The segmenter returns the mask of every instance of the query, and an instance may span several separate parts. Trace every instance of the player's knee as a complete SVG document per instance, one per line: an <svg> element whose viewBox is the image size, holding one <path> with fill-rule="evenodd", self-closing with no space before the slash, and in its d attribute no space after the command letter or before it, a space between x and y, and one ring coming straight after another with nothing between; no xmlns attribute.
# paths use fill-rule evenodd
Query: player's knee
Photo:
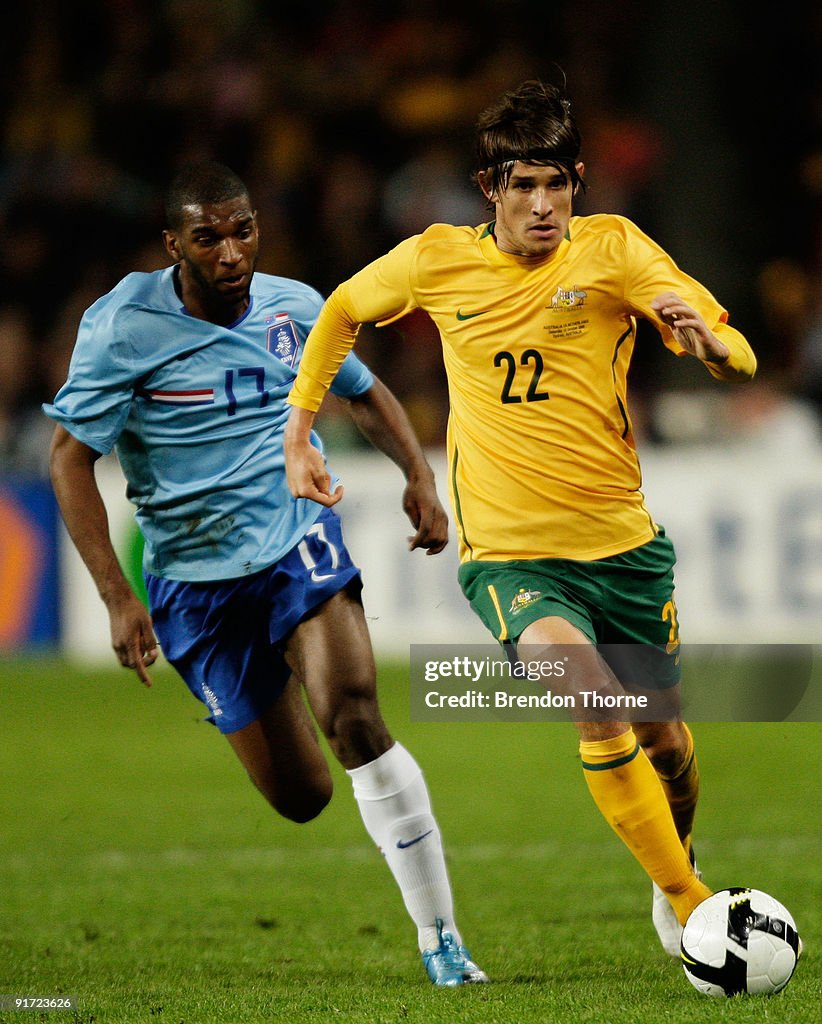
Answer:
<svg viewBox="0 0 822 1024"><path fill-rule="evenodd" d="M317 817L328 804L333 794L333 781L327 766L323 765L315 770L295 772L288 777L279 776L271 772L249 772L249 778L271 807L281 816L296 823L305 823Z"/></svg>
<svg viewBox="0 0 822 1024"><path fill-rule="evenodd" d="M311 785L287 792L276 794L274 800L270 801L275 810L283 817L297 824L306 823L316 818L330 802L333 791L333 784L330 777L326 779L314 781Z"/></svg>
<svg viewBox="0 0 822 1024"><path fill-rule="evenodd" d="M688 750L687 739L684 730L675 723L664 723L658 728L647 732L642 741L643 749L657 772L664 777L673 778L684 768Z"/></svg>
<svg viewBox="0 0 822 1024"><path fill-rule="evenodd" d="M357 697L340 702L330 719L326 735L336 756L346 767L367 763L381 755L390 745L390 737L383 721L375 698Z"/></svg>

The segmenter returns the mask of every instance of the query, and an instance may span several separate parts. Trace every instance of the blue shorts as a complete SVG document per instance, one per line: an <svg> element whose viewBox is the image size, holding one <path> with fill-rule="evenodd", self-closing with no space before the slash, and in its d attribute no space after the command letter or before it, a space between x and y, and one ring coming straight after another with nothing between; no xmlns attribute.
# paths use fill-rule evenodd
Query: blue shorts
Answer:
<svg viewBox="0 0 822 1024"><path fill-rule="evenodd" d="M192 693L210 709L209 719L224 733L232 733L250 724L272 705L285 686L291 673L284 656L284 642L292 631L312 610L344 588L355 587L358 594L362 587L359 568L353 563L343 541L340 519L333 510L325 508L303 539L277 563L250 576L212 582L189 582L164 579L145 574L153 623L163 653L185 681Z"/></svg>

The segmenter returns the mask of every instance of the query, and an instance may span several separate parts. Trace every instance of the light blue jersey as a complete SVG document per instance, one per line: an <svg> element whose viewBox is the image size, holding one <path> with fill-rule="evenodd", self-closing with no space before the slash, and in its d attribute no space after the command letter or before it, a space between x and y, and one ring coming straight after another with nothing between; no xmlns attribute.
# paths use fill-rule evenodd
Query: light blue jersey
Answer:
<svg viewBox="0 0 822 1024"><path fill-rule="evenodd" d="M188 315L174 288L175 266L152 273L131 273L87 310L81 322L67 381L45 412L86 445L106 455L115 447L145 542L144 567L156 577L192 581L229 579L248 575L273 564L298 543L321 512L321 505L291 496L285 477L283 434L290 409L285 400L295 378L303 344L322 306L322 297L306 284L257 272L253 277L250 306L241 319L225 328ZM345 361L331 389L342 397L364 394L374 383L370 371L352 354Z"/></svg>

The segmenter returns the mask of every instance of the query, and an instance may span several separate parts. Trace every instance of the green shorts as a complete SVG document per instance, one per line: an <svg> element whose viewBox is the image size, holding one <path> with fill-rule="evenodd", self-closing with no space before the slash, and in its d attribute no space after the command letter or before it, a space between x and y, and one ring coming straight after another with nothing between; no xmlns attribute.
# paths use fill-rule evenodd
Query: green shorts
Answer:
<svg viewBox="0 0 822 1024"><path fill-rule="evenodd" d="M547 616L558 616L573 624L594 644L618 658L621 654L643 657L651 650L664 656L651 658L655 666L650 684L656 688L674 686L680 679L678 622L674 596L674 567L676 559L673 546L662 528L656 537L642 546L620 554L594 561L547 558L498 562L478 561L461 564L457 578L474 611L500 643L513 646L530 623Z"/></svg>

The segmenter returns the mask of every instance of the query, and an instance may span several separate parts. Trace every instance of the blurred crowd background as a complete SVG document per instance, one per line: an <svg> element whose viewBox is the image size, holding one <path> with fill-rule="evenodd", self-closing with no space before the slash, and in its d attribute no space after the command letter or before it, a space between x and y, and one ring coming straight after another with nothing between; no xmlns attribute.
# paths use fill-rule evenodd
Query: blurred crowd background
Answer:
<svg viewBox="0 0 822 1024"><path fill-rule="evenodd" d="M38 409L63 383L81 312L128 272L167 265L160 240L162 190L179 165L192 158L215 157L245 177L259 211L262 235L261 270L302 279L327 295L338 282L401 239L435 221L481 223L489 213L470 179L472 126L481 107L524 79L565 77L581 128L589 189L577 212L618 212L633 218L727 306L759 356L758 381L739 390L714 387L702 366L670 356L653 331L641 331L631 381L636 433L641 444L762 444L792 449L818 443L822 411L822 193L820 8L788 3L758 19L742 0L573 0L473 0L468 6L416 0L317 0L305 5L256 0L32 0L6 9L0 41L0 226L0 471L44 473L51 425ZM387 330L365 329L358 350L404 402L425 444L442 445L447 411L438 343L430 321L415 315ZM324 414L324 429L341 446L358 443L332 405Z"/></svg>

